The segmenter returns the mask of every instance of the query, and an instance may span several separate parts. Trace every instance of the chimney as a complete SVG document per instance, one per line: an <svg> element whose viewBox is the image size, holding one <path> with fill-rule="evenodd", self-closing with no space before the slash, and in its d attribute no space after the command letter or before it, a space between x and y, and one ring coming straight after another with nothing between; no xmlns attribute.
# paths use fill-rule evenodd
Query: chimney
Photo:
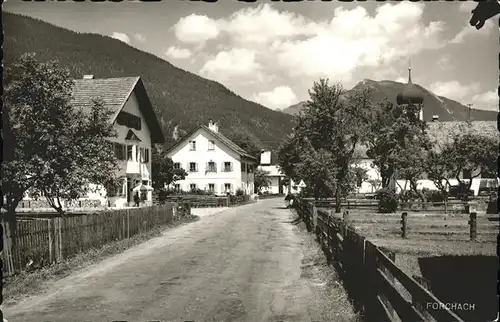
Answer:
<svg viewBox="0 0 500 322"><path fill-rule="evenodd" d="M84 74L83 79L94 79L94 75L85 75Z"/></svg>
<svg viewBox="0 0 500 322"><path fill-rule="evenodd" d="M209 126L208 124L209 129L213 131L214 132L218 132L218 127L217 123L215 123L211 118L209 121Z"/></svg>
<svg viewBox="0 0 500 322"><path fill-rule="evenodd" d="M269 151L261 150L260 164L263 165L270 165L271 163L271 151Z"/></svg>
<svg viewBox="0 0 500 322"><path fill-rule="evenodd" d="M432 117L432 121L435 122L439 120L439 116L437 115L433 115Z"/></svg>

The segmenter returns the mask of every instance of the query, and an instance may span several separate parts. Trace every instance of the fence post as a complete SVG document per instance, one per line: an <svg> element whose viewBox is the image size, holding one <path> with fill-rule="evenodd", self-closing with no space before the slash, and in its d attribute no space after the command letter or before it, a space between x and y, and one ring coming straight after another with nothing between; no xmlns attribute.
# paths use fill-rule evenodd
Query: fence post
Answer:
<svg viewBox="0 0 500 322"><path fill-rule="evenodd" d="M475 212L471 212L470 215L469 226L470 224L470 240L472 241L476 241L477 237L477 213Z"/></svg>
<svg viewBox="0 0 500 322"><path fill-rule="evenodd" d="M348 223L349 219L349 212L347 209L345 212L344 210L343 217L343 221L346 223Z"/></svg>
<svg viewBox="0 0 500 322"><path fill-rule="evenodd" d="M401 218L401 226L402 224L401 231L401 235L403 239L406 239L407 237L407 212L403 212Z"/></svg>
<svg viewBox="0 0 500 322"><path fill-rule="evenodd" d="M52 220L50 219L47 220L48 226L48 230L49 248L49 263L52 264L53 262L53 229Z"/></svg>

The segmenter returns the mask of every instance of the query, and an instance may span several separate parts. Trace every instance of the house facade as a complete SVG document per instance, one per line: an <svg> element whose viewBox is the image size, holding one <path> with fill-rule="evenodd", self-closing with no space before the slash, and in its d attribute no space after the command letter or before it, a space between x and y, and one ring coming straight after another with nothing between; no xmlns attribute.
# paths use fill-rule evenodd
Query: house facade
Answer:
<svg viewBox="0 0 500 322"><path fill-rule="evenodd" d="M287 191L285 183L285 175L281 171L278 166L276 160L276 155L270 151L265 151L261 151L260 162L258 169L267 172L267 178L269 185L266 187L262 187L258 193L281 194L286 193Z"/></svg>
<svg viewBox="0 0 500 322"><path fill-rule="evenodd" d="M256 158L251 155L219 132L218 124L210 120L208 126L200 125L184 136L166 152L174 163L174 167L184 169L187 173L186 178L171 184L168 188L180 191L204 190L219 195L235 194L239 188L246 194L252 194L254 190L254 173L257 162Z"/></svg>
<svg viewBox="0 0 500 322"><path fill-rule="evenodd" d="M140 77L129 77L96 79L91 75L87 75L82 79L74 80L72 105L77 108L81 108L85 111L90 109L93 103L93 99L98 98L103 101L103 105L114 112L109 121L113 123L117 136L109 139L113 144L114 151L118 161L117 177L121 183L118 188L106 188L96 185L91 185L88 194L72 202L65 202L65 208L108 207L119 208L132 206L135 194L139 195L142 204L152 205L151 170L151 154L153 145L164 143L164 138L159 123ZM37 203L43 203L44 197L35 201L27 195L24 201L30 201L31 208L35 208Z"/></svg>

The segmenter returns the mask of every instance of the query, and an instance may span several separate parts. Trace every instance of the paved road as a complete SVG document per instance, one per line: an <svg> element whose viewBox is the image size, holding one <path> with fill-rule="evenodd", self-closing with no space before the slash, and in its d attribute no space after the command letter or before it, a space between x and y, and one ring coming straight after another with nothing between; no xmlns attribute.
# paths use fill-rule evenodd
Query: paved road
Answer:
<svg viewBox="0 0 500 322"><path fill-rule="evenodd" d="M290 222L295 218L291 211L283 208L285 202L281 198L264 200L240 207L227 209L217 214L202 217L200 221L166 231L163 235L56 282L46 294L28 299L10 308L4 308L4 315L10 322L23 321L109 321L116 320L139 321L159 320L166 321L310 321L318 319L318 300L314 288L316 284L305 278L301 268L306 235Z"/></svg>

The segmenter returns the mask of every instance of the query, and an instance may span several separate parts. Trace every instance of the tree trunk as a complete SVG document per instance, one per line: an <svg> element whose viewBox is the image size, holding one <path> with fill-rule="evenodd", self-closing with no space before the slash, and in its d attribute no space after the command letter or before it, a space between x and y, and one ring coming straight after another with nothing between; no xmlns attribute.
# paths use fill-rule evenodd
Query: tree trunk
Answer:
<svg viewBox="0 0 500 322"><path fill-rule="evenodd" d="M335 209L335 213L341 213L341 191L339 186L336 190L336 200Z"/></svg>

